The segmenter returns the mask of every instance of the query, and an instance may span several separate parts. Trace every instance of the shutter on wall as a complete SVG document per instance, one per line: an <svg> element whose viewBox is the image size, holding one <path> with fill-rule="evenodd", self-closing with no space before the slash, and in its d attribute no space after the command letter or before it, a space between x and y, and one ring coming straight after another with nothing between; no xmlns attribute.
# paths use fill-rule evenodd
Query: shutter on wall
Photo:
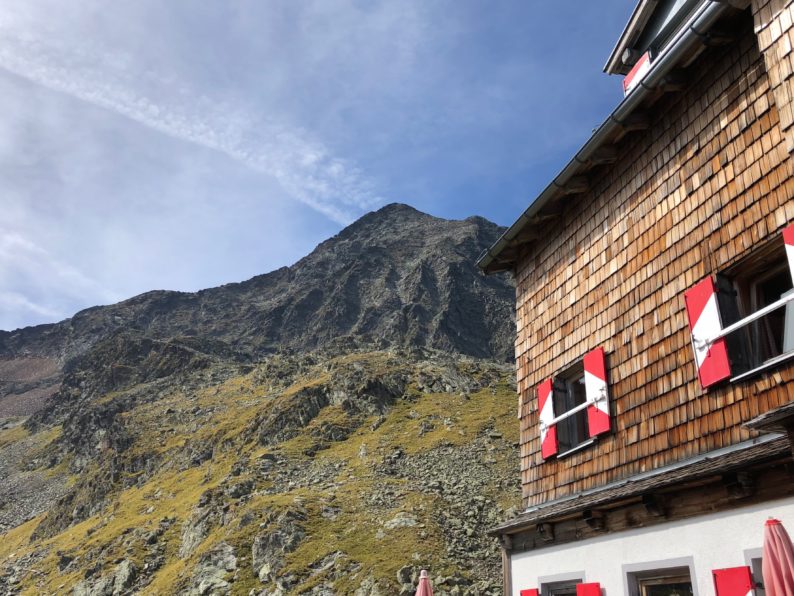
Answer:
<svg viewBox="0 0 794 596"><path fill-rule="evenodd" d="M556 426L543 426L554 418L552 394L553 388L551 379L546 380L538 386L538 403L540 424L541 450L542 457L545 459L557 454L558 450L557 441L557 431Z"/></svg>
<svg viewBox="0 0 794 596"><path fill-rule="evenodd" d="M789 352L794 350L794 303L787 303L785 310L784 331L783 352ZM785 228L782 232L787 259L791 276L794 284L794 223ZM783 297L790 295L791 291L783 293Z"/></svg>
<svg viewBox="0 0 794 596"><path fill-rule="evenodd" d="M595 582L596 583L581 583L576 585L576 596L601 596L601 588L599 583Z"/></svg>
<svg viewBox="0 0 794 596"><path fill-rule="evenodd" d="M731 376L731 372L725 339L721 338L707 348L701 344L703 339L719 332L722 328L715 287L712 279L708 277L699 282L685 293L685 299L695 357L700 383L703 388L709 387Z"/></svg>
<svg viewBox="0 0 794 596"><path fill-rule="evenodd" d="M537 589L525 589L520 591L520 596L539 596L539 590Z"/></svg>
<svg viewBox="0 0 794 596"><path fill-rule="evenodd" d="M752 596L754 593L754 584L752 578L751 568L747 566L740 567L712 570L714 580L715 592L716 596Z"/></svg>
<svg viewBox="0 0 794 596"><path fill-rule="evenodd" d="M794 281L794 224L791 224L784 229L782 233L784 242L790 271L792 276L792 280Z"/></svg>
<svg viewBox="0 0 794 596"><path fill-rule="evenodd" d="M587 407L588 426L590 438L610 431L610 421L605 358L604 349L600 347L587 353L584 357L585 387L587 400L595 403Z"/></svg>

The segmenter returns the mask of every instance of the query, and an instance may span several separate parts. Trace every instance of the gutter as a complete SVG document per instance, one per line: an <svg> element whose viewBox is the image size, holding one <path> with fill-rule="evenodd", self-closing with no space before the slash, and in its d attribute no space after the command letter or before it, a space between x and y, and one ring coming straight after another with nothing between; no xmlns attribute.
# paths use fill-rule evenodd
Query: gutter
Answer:
<svg viewBox="0 0 794 596"><path fill-rule="evenodd" d="M490 265L496 261L499 255L530 221L579 170L581 166L585 165L597 149L604 145L612 134L620 128L627 118L650 94L658 89L665 76L675 68L682 57L697 44L701 42L702 38L713 24L726 12L733 7L731 2L716 0L705 0L703 4L695 11L682 28L653 62L649 71L642 80L621 102L563 169L497 241L478 258L477 264L482 271L487 271ZM504 271L508 267L501 267L489 272Z"/></svg>

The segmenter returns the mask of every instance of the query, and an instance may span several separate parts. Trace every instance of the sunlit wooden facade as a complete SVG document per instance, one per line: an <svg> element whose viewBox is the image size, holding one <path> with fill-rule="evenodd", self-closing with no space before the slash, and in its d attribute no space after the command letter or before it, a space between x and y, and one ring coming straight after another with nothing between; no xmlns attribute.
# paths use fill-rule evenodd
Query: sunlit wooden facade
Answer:
<svg viewBox="0 0 794 596"><path fill-rule="evenodd" d="M794 526L794 468L785 432L792 427L789 411L794 392L794 303L788 304L794 267L786 255L794 251L794 182L791 153L794 146L793 7L791 2L705 2L641 2L617 47L640 44L623 64L612 55L612 73L620 73L641 55L650 56L649 85L639 83L590 142L480 262L485 271L510 270L516 277L516 356L521 436L521 484L525 512L494 530L505 548L506 581L513 593L564 593L566 582L599 585L604 594L640 593L656 561L668 560L669 579L705 589L716 581L713 569L750 567L761 533L726 544L723 539L706 554L684 545L669 552L637 540L635 549L600 578L597 569L584 560L563 569L580 545L609 550L609 538L624 540L651 527L662 534L687 520L707 524L753 524L768 503ZM767 306L771 312L745 324L746 319ZM609 414L608 422L594 422L598 412Z"/></svg>

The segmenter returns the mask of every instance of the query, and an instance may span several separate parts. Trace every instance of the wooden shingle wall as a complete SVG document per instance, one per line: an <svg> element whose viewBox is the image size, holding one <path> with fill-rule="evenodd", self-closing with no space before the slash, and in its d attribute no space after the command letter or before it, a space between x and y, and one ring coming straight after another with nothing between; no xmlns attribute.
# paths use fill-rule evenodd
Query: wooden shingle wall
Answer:
<svg viewBox="0 0 794 596"><path fill-rule="evenodd" d="M791 50L794 46L794 0L753 0L751 4L755 30L760 50L764 58L770 85L779 114L781 130L786 138L787 148L790 152L794 149L794 54Z"/></svg>
<svg viewBox="0 0 794 596"><path fill-rule="evenodd" d="M757 45L748 12L741 39L728 47L708 49L690 68L690 83L684 92L662 98L651 108L652 129L626 137L619 147L620 160L591 176L591 192L566 198L562 220L547 232L548 239L531 247L517 267L517 371L521 425L521 467L524 504L528 507L748 439L755 434L741 428L740 423L791 400L794 395L794 366L790 365L754 379L704 393L697 380L684 303L684 291L701 279L732 264L765 239L774 238L787 223L794 222L794 184L789 174L789 158L764 62ZM541 459L536 386L598 346L605 347L615 431L593 445L558 461Z"/></svg>

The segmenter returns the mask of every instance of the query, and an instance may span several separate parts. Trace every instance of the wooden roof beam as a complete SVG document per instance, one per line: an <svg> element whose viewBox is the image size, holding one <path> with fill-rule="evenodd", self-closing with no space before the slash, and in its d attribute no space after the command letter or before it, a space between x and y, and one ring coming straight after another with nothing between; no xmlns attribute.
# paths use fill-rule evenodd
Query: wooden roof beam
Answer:
<svg viewBox="0 0 794 596"><path fill-rule="evenodd" d="M624 132L637 131L643 131L649 129L651 125L649 115L643 112L634 112L618 123L620 125Z"/></svg>
<svg viewBox="0 0 794 596"><path fill-rule="evenodd" d="M730 499L742 499L750 496L755 492L756 484L755 480L749 472L745 471L738 471L723 475L722 480Z"/></svg>
<svg viewBox="0 0 794 596"><path fill-rule="evenodd" d="M606 530L606 520L603 512L599 510L592 510L588 509L583 511L582 516L587 525L593 530L601 532Z"/></svg>
<svg viewBox="0 0 794 596"><path fill-rule="evenodd" d="M554 542L554 528L553 524L549 523L539 523L536 527L536 531L544 542Z"/></svg>
<svg viewBox="0 0 794 596"><path fill-rule="evenodd" d="M531 218L533 223L543 223L558 220L562 215L562 211L547 211L535 215Z"/></svg>
<svg viewBox="0 0 794 596"><path fill-rule="evenodd" d="M604 145L595 150L588 160L589 163L593 165L598 165L611 164L616 162L618 158L618 153L615 145Z"/></svg>
<svg viewBox="0 0 794 596"><path fill-rule="evenodd" d="M719 47L731 44L735 42L738 39L736 34L731 32L713 29L707 33L699 36L702 44L706 47Z"/></svg>
<svg viewBox="0 0 794 596"><path fill-rule="evenodd" d="M688 81L684 70L677 70L670 73L663 78L661 83L658 88L663 92L678 92L684 90Z"/></svg>
<svg viewBox="0 0 794 596"><path fill-rule="evenodd" d="M588 191L590 187L589 182L585 176L573 176L568 181L561 185L554 183L563 195L580 194Z"/></svg>

